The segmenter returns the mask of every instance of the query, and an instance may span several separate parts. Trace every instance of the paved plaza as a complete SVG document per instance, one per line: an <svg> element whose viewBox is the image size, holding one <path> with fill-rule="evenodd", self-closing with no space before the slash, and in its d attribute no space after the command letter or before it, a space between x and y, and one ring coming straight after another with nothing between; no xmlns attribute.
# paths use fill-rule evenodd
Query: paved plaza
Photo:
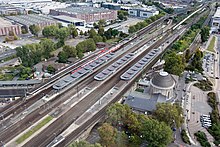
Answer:
<svg viewBox="0 0 220 147"><path fill-rule="evenodd" d="M190 132L189 132L191 136L195 143L196 141L194 135L197 131L201 131L205 132L206 135L209 141L209 142L213 142L214 139L213 138L208 132L205 128L203 128L201 123L200 120L200 115L203 114L210 114L208 113L212 111L212 108L208 105L207 100L207 94L208 93L204 92L196 87L192 86L190 90L191 92L191 109L190 120L188 122L188 127Z"/></svg>

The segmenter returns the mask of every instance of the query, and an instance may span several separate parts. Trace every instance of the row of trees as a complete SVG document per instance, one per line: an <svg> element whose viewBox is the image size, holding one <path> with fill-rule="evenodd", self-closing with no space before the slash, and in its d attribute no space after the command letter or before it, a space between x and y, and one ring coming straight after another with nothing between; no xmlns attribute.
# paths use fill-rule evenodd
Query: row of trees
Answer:
<svg viewBox="0 0 220 147"><path fill-rule="evenodd" d="M174 43L171 48L171 49L167 51L164 57L165 61L165 71L175 75L181 75L181 74L184 70L187 64L185 63L189 61L192 55L191 54L190 50L188 49L191 44L199 32L203 35L204 41L207 40L207 37L209 33L207 33L208 27L204 27L203 29L204 30L200 32L201 28L207 17L205 16L206 17L201 17L197 23L191 26L190 30L186 32L182 38ZM195 69L200 72L202 72L202 68L201 57L202 59L201 53L198 49L195 54L196 54L194 59L193 60L191 65L187 67L188 69L195 70ZM179 54L176 53L183 52L185 53L183 55Z"/></svg>
<svg viewBox="0 0 220 147"><path fill-rule="evenodd" d="M118 146L122 147L129 146L139 146L142 144L152 147L161 147L166 146L173 141L172 129L174 125L179 128L183 121L183 118L181 117L182 111L181 107L178 105L173 105L166 103L157 104L157 108L151 117L142 114L138 114L134 113L128 105L118 104L120 103L115 103L110 106L107 110L107 123L102 124L102 126L98 128L98 132L100 137L99 143L94 144L90 144L84 141L75 142L70 146L75 147L81 147L83 144L83 147L100 147L104 146L109 147Z"/></svg>
<svg viewBox="0 0 220 147"><path fill-rule="evenodd" d="M129 27L128 31L129 33L133 33L145 27L151 23L157 20L165 15L165 13L160 13L160 14L153 16L150 17L146 19L142 22L138 22L136 25L130 26Z"/></svg>
<svg viewBox="0 0 220 147"><path fill-rule="evenodd" d="M18 57L20 57L22 61L22 65L24 65L26 67L31 67L39 62L43 59L47 59L51 57L51 52L56 49L56 45L52 40L48 39L43 39L38 43L36 43L24 45L16 48L17 56Z"/></svg>
<svg viewBox="0 0 220 147"><path fill-rule="evenodd" d="M208 95L208 104L212 107L212 111L210 115L211 115L212 125L208 130L211 135L215 138L215 141L214 142L217 147L220 143L220 115L218 107L219 103L217 100L217 97L215 93L213 92L209 92Z"/></svg>
<svg viewBox="0 0 220 147"><path fill-rule="evenodd" d="M197 49L191 61L191 62L187 67L188 70L192 71L196 71L201 73L202 71L203 73L202 62L203 56L203 52L198 49ZM187 55L187 54L188 53L184 54Z"/></svg>
<svg viewBox="0 0 220 147"><path fill-rule="evenodd" d="M125 146L128 144L131 146L138 146L145 142L150 146L165 146L169 144L173 140L172 135L172 130L171 128L175 127L179 127L183 121L182 116L181 118L182 110L178 105L164 104L158 104L152 118L146 116L142 114L137 114L132 111L129 106L117 103L110 106L107 110L107 123L104 124L98 129L101 140L100 141L101 145L106 146Z"/></svg>

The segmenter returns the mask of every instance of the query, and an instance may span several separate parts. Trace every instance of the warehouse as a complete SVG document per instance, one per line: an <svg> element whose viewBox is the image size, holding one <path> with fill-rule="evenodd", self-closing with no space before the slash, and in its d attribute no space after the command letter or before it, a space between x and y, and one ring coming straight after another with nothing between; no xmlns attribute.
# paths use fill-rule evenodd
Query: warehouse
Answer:
<svg viewBox="0 0 220 147"><path fill-rule="evenodd" d="M113 10L110 10L102 8L86 7L67 7L69 8L54 9L50 10L50 14L55 16L59 15L63 15L72 17L77 18L83 20L85 20L87 22L94 22L98 21L102 19L107 20L113 20L117 19L117 11Z"/></svg>
<svg viewBox="0 0 220 147"><path fill-rule="evenodd" d="M11 22L7 21L0 17L0 36L6 36L10 34L8 33L12 33L17 35L21 34L21 27L18 25L13 25Z"/></svg>
<svg viewBox="0 0 220 147"><path fill-rule="evenodd" d="M42 29L46 26L55 25L58 23L53 19L47 16L43 15L38 15L30 14L32 15L27 15L11 16L6 16L6 18L14 22L15 23L17 23L23 26L24 27L29 28L30 25L37 25Z"/></svg>
<svg viewBox="0 0 220 147"><path fill-rule="evenodd" d="M63 15L58 15L60 16L51 16L62 24L62 26L66 26L66 27L70 24L72 24L76 26L85 26L85 20L83 20L76 18L71 17Z"/></svg>
<svg viewBox="0 0 220 147"><path fill-rule="evenodd" d="M145 8L141 7L142 8L130 8L128 11L128 13L130 16L144 18L148 18L152 16L160 14L159 13L159 12L156 8L152 7Z"/></svg>

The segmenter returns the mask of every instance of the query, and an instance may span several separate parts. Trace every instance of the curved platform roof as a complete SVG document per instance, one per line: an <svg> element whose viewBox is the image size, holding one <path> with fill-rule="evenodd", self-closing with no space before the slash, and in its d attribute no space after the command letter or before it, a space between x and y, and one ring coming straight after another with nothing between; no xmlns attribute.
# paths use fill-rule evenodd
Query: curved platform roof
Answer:
<svg viewBox="0 0 220 147"><path fill-rule="evenodd" d="M137 73L141 71L143 67L147 65L159 51L159 49L154 49L147 54L135 64L119 77L123 80L129 80L133 78Z"/></svg>

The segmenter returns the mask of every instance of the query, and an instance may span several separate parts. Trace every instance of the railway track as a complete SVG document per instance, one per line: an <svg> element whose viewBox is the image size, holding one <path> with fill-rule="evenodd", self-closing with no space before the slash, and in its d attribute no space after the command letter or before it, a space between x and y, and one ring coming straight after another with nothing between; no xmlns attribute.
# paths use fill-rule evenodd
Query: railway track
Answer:
<svg viewBox="0 0 220 147"><path fill-rule="evenodd" d="M19 99L6 106L2 109L1 108L0 113L2 116L0 119L5 118L6 118L13 115L15 113L17 114L23 111L25 108L30 106L52 90L52 86L48 86L49 84L53 84L56 80L64 76L65 76L76 69L76 68L85 63L89 61L86 60L84 60L82 61L77 63L73 66L68 67L62 71L61 72L61 73L51 79L47 81L46 85L42 85L41 87L37 88L40 92L33 96L29 96L31 97L27 99L21 98L23 99ZM167 16L155 21L155 23L151 24L145 28L144 28L138 32L136 36L131 40L120 46L122 47L119 48L122 48L127 45L131 42L139 38L137 36L140 36L144 35L145 33L155 27L166 19L167 19ZM88 60L92 59L98 55L96 54L95 54L88 58ZM68 71L65 70L69 69L68 70ZM37 89L33 90L36 91L36 90Z"/></svg>
<svg viewBox="0 0 220 147"><path fill-rule="evenodd" d="M34 146L43 147L50 143L56 135L61 133L66 129L80 116L96 102L106 93L117 83L120 81L120 75L122 74L146 54L151 50L158 47L166 40L164 38L159 41L150 47L146 50L140 55L123 68L118 70L116 74L111 78L105 81L91 93L88 95L76 105L69 110L45 129L39 134L37 135L31 140L24 145L24 147Z"/></svg>
<svg viewBox="0 0 220 147"><path fill-rule="evenodd" d="M44 109L46 109L47 105L46 104L41 107L29 115L24 119L15 124L0 134L0 140L4 140L4 142L8 142L9 141L18 134L20 133L27 128L44 116L49 113L53 110L52 108L58 107L59 105L68 99L69 99L70 95L72 95L76 94L77 91L72 89L76 88L77 87L72 87L67 91L64 92L69 94L66 96L61 94L51 101L51 109L46 110ZM93 81L93 76L105 68L104 66L103 68L102 68L96 72L95 72L87 76L90 76L90 78L88 78L82 82L81 81L78 85L78 88L81 89ZM140 43L138 47L133 48L132 50L126 52L132 52L136 50L141 46L145 44L149 40L143 40L142 43ZM110 65L111 64L119 58L123 56L124 55L120 55L120 56L113 60L109 62L106 66ZM43 113L39 113L44 110L41 109L43 109L45 110ZM12 134L10 132L17 132Z"/></svg>

